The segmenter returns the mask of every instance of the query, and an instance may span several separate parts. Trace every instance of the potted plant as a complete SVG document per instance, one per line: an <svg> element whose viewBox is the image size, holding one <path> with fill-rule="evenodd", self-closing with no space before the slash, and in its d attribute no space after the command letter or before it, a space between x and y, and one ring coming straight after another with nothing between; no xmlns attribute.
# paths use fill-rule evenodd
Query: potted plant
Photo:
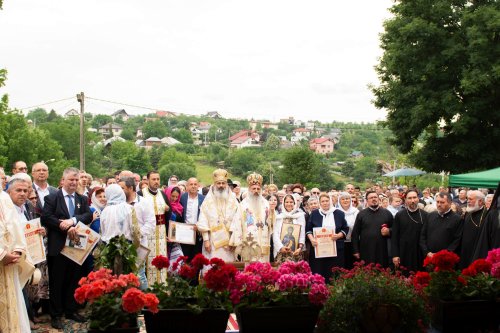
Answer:
<svg viewBox="0 0 500 333"><path fill-rule="evenodd" d="M241 333L260 332L264 330L273 331L313 332L321 306L327 299L329 292L324 279L321 275L311 273L309 265L305 261L293 262L289 261L284 263L277 269L272 268L270 264L257 262L249 264L243 271L236 274L234 281L230 286L231 299L235 310L239 327Z"/></svg>
<svg viewBox="0 0 500 333"><path fill-rule="evenodd" d="M159 298L159 312L155 314L149 310L144 310L144 315L147 332L225 332L229 316L232 307L229 297L229 286L232 282L237 271L235 267L218 258L213 258L209 260L201 254L197 254L190 262L186 256L181 256L171 264L166 256L156 256L151 263L159 270L166 269L170 270L165 284L155 283L149 290ZM199 278L204 267L203 278Z"/></svg>
<svg viewBox="0 0 500 333"><path fill-rule="evenodd" d="M353 270L334 269L334 274L331 281L330 296L326 302L320 314L318 322L318 332L417 332L424 331L428 326L429 317L422 291L413 286L410 279L405 277L400 270L393 274L389 269L384 269L379 265L371 264L365 265L363 261L355 264Z"/></svg>
<svg viewBox="0 0 500 333"><path fill-rule="evenodd" d="M101 242L97 249L94 251L95 263L95 267L102 268L110 268L114 274L120 274L137 273L137 250L135 246L122 235L119 236L116 236L110 239L108 243Z"/></svg>
<svg viewBox="0 0 500 333"><path fill-rule="evenodd" d="M83 304L85 301L90 303L90 319L88 332L139 332L137 322L137 318L139 311L146 307L152 312L158 312L159 299L153 294L146 294L136 288L140 285L138 277L132 273L125 275L112 275L111 270L102 268L98 271L89 273L87 277L82 278L79 282L79 286L75 291L74 297L78 303Z"/></svg>
<svg viewBox="0 0 500 333"><path fill-rule="evenodd" d="M432 326L444 332L462 331L460 332L474 331L481 329L497 329L500 323L500 307L498 301L500 297L500 248L490 251L487 258L474 261L470 266L461 271L454 269L460 258L452 252L445 250L436 253L431 257L426 258L424 264L431 272L419 272L415 275L414 282L416 286L422 288L429 298L429 303L432 308Z"/></svg>

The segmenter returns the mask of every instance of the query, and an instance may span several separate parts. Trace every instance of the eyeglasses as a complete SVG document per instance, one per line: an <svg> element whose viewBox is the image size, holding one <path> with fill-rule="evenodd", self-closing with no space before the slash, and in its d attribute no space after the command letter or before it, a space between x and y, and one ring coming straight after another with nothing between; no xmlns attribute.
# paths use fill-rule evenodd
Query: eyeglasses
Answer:
<svg viewBox="0 0 500 333"><path fill-rule="evenodd" d="M311 192L312 194L316 194L317 195L321 193L319 192Z"/></svg>
<svg viewBox="0 0 500 333"><path fill-rule="evenodd" d="M30 197L29 200L37 200L37 197Z"/></svg>
<svg viewBox="0 0 500 333"><path fill-rule="evenodd" d="M20 170L28 170L28 168L26 167L20 167L16 169Z"/></svg>

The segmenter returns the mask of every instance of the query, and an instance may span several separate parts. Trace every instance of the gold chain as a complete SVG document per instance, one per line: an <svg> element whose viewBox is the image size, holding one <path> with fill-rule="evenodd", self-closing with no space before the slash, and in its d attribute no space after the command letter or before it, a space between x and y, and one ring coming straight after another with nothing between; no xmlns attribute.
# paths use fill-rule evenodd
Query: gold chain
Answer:
<svg viewBox="0 0 500 333"><path fill-rule="evenodd" d="M410 214L409 215L409 211L410 210L406 209L408 216L413 222L419 224L423 224L423 220L421 214L421 210L419 209L417 209L419 213L420 218L420 222L419 222L412 218Z"/></svg>
<svg viewBox="0 0 500 333"><path fill-rule="evenodd" d="M483 211L482 211L480 219L479 224L476 224L476 223L473 218L472 216L472 212L470 215L471 221L478 229L481 225L483 220L484 214L484 213L486 210L486 208L485 210L483 206Z"/></svg>

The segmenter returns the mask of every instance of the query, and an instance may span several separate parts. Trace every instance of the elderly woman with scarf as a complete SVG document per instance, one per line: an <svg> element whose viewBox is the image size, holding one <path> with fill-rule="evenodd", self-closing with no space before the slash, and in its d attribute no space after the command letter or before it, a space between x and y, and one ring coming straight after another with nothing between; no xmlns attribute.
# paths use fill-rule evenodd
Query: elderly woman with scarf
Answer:
<svg viewBox="0 0 500 333"><path fill-rule="evenodd" d="M107 203L100 216L101 241L108 243L115 236L124 235L127 240L132 241L135 246L139 248L141 235L140 232L140 228L137 219L133 214L132 206L126 202L126 195L120 186L116 184L112 184L105 189L105 195L107 199Z"/></svg>
<svg viewBox="0 0 500 333"><path fill-rule="evenodd" d="M338 210L344 212L346 221L349 228L349 231L344 241L344 268L348 269L352 269L354 260L351 240L351 236L357 214L359 213L359 209L358 209L353 206L352 199L351 195L347 192L341 192L339 196L339 201L337 205Z"/></svg>
<svg viewBox="0 0 500 333"><path fill-rule="evenodd" d="M92 191L91 197L90 208L93 215L92 221L89 227L95 232L100 233L100 215L102 211L106 205L106 201L105 192L104 188L99 187L95 187ZM94 258L92 252L84 262L82 266L82 276L86 276L93 270L94 266Z"/></svg>
<svg viewBox="0 0 500 333"><path fill-rule="evenodd" d="M346 221L344 212L333 207L329 195L326 193L321 193L319 197L320 204L320 208L312 212L306 226L306 233L308 238L313 246L316 247L318 243L313 233L313 228L323 228L325 227L334 229L332 239L336 241L337 257L316 258L315 251L310 251L309 262L312 273L317 273L323 276L327 282L328 282L332 274L332 267L344 267L344 240L349 232L349 228Z"/></svg>
<svg viewBox="0 0 500 333"><path fill-rule="evenodd" d="M282 205L282 212L276 216L276 222L273 231L273 250L275 261L279 263L289 260L298 261L303 259L303 255L305 240L305 223L304 212L298 207L299 205L297 201L293 195L289 194L284 197ZM298 238L293 233L294 227L291 225L300 225L300 230ZM286 225L290 225L287 229Z"/></svg>

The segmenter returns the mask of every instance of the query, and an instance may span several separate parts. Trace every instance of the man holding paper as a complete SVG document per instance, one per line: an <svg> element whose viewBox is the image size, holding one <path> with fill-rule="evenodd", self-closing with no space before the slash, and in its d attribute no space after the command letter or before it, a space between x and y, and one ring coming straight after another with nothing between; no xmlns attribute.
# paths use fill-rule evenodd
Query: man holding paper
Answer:
<svg viewBox="0 0 500 333"><path fill-rule="evenodd" d="M310 217L306 225L306 234L315 250L310 252L309 261L311 272L321 274L328 283L332 273L331 269L334 267L344 267L344 241L349 231L344 212L331 206L331 199L327 193L321 193L319 197L320 203L320 208L311 212Z"/></svg>
<svg viewBox="0 0 500 333"><path fill-rule="evenodd" d="M77 264L60 253L65 245L68 235L73 238L77 237L76 223L81 222L88 225L92 222L92 215L86 197L76 193L80 171L71 167L63 171L62 189L45 197L45 202L41 219L42 225L48 229L48 247L47 260L49 272L50 302L50 309L53 328L63 329L61 318L64 313L67 319L72 319L79 322L83 322L86 320L76 312L77 306L74 297L74 292L81 277L81 266Z"/></svg>

